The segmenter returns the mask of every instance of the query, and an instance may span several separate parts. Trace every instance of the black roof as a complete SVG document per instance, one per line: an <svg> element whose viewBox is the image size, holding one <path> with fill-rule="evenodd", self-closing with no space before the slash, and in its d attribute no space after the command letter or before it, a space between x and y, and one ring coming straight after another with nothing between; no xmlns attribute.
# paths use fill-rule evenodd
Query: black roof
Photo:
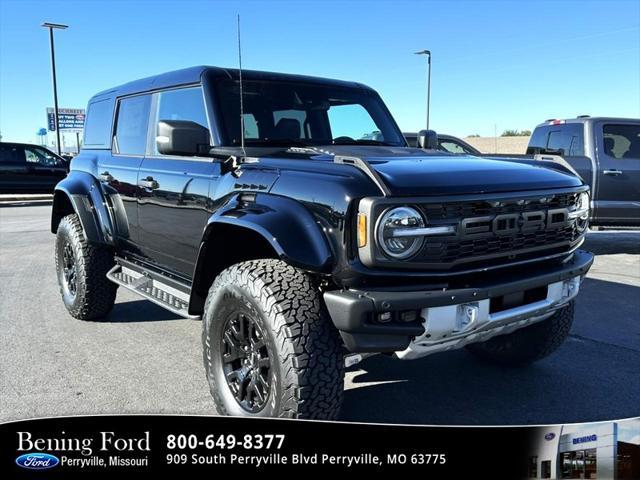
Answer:
<svg viewBox="0 0 640 480"><path fill-rule="evenodd" d="M176 86L198 83L205 74L211 78L219 78L238 79L239 75L238 69L234 69L211 66L198 66L164 73L158 75L137 80L101 92L92 97L109 96L120 96ZM363 88L370 88L359 83L301 75L271 72L248 70L242 69L243 80L250 80L297 81L311 83L319 83L337 86Z"/></svg>

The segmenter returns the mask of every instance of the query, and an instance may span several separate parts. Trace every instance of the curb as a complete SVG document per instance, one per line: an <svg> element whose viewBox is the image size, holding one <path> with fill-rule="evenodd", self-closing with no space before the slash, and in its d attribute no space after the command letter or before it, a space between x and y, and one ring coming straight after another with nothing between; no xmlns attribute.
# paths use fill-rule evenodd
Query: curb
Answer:
<svg viewBox="0 0 640 480"><path fill-rule="evenodd" d="M49 201L53 199L53 195L49 194L0 194L0 203L18 202L41 201Z"/></svg>

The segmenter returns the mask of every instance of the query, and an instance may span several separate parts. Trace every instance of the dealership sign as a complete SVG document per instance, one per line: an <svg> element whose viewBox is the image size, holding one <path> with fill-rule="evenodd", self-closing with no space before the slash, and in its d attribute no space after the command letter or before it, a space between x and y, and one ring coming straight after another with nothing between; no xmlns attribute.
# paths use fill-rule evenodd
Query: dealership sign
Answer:
<svg viewBox="0 0 640 480"><path fill-rule="evenodd" d="M85 109L58 108L58 121L60 130L81 130L84 128L85 116ZM54 108L47 108L47 113L48 131L55 131L56 129L54 114Z"/></svg>
<svg viewBox="0 0 640 480"><path fill-rule="evenodd" d="M594 435L590 435L574 438L572 441L574 445L589 442L597 441L598 438L596 434L592 434Z"/></svg>

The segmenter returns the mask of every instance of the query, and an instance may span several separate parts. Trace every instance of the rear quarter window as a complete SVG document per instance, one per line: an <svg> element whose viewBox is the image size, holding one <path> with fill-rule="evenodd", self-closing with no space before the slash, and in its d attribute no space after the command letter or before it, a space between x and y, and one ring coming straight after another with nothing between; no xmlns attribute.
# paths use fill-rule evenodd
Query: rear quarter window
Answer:
<svg viewBox="0 0 640 480"><path fill-rule="evenodd" d="M144 155L146 150L147 134L151 95L138 95L140 96L126 97L121 99L119 103L118 114L115 136L117 147L117 153L127 155Z"/></svg>
<svg viewBox="0 0 640 480"><path fill-rule="evenodd" d="M8 144L0 145L0 162L5 163L21 163L25 161L23 151L18 147L14 145Z"/></svg>
<svg viewBox="0 0 640 480"><path fill-rule="evenodd" d="M112 115L113 105L112 99L106 99L89 103L87 110L87 115L84 133L84 147L99 148L110 148L111 144Z"/></svg>

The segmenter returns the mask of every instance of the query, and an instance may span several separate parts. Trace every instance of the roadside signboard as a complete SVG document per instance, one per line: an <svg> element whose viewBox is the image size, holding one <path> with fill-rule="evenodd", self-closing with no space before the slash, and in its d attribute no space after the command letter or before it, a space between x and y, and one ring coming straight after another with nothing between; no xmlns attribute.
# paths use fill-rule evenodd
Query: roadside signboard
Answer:
<svg viewBox="0 0 640 480"><path fill-rule="evenodd" d="M60 129L69 131L74 130L80 131L84 128L85 116L85 109L58 108L58 121ZM47 115L48 131L55 131L54 108L47 108Z"/></svg>

